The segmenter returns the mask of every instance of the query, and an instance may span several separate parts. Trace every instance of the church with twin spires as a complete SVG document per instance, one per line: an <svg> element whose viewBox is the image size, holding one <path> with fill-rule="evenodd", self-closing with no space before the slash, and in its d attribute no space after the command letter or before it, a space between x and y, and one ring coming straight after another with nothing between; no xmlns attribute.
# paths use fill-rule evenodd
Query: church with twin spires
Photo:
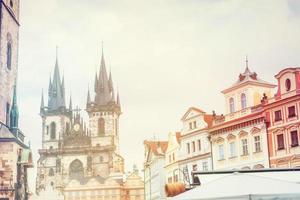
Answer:
<svg viewBox="0 0 300 200"><path fill-rule="evenodd" d="M39 150L40 157L37 164L37 170L36 191L40 199L47 198L70 200L89 199L134 200L140 200L144 199L144 185L136 167L130 174L125 174L124 169L124 158L120 155L119 140L119 118L121 114L121 108L119 94L115 95L115 91L113 85L112 75L107 73L104 56L102 51L101 61L99 74L95 74L94 97L92 100L90 91L87 92L86 110L89 119L88 126L83 120L78 109L73 109L71 97L68 106L66 104L64 78L60 76L59 66L57 56L56 59L53 77L50 77L48 92L48 101L45 105L44 95L42 94L40 110L40 115L42 119L42 149Z"/></svg>

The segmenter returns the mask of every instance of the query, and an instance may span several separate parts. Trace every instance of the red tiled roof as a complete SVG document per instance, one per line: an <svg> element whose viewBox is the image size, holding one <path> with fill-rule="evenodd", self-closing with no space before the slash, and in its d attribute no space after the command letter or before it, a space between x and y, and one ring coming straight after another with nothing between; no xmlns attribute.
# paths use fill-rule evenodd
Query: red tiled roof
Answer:
<svg viewBox="0 0 300 200"><path fill-rule="evenodd" d="M168 142L166 141L150 141L146 140L145 139L144 144L148 146L155 155L158 155L165 154L166 151L168 146ZM162 152L161 153L159 152L158 151L158 150L160 147Z"/></svg>
<svg viewBox="0 0 300 200"><path fill-rule="evenodd" d="M213 124L213 122L214 116L211 114L205 114L204 116L204 120L207 124L209 129L210 128L211 128Z"/></svg>
<svg viewBox="0 0 300 200"><path fill-rule="evenodd" d="M181 139L181 132L176 132L176 138L178 143L180 143Z"/></svg>

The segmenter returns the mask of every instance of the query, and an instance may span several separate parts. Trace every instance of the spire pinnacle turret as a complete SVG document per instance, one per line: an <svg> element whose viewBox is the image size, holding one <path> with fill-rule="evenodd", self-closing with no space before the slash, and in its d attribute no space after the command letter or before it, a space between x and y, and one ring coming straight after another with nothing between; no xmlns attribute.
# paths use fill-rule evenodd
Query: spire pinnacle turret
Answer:
<svg viewBox="0 0 300 200"><path fill-rule="evenodd" d="M91 102L90 91L88 87L87 101L87 104Z"/></svg>
<svg viewBox="0 0 300 200"><path fill-rule="evenodd" d="M12 106L10 114L10 127L13 128L18 128L19 113L18 109L17 100L17 89L15 84L14 86L13 95L13 99Z"/></svg>
<svg viewBox="0 0 300 200"><path fill-rule="evenodd" d="M44 94L42 89L41 99L40 112L40 113L44 112L44 106L45 108L44 103Z"/></svg>
<svg viewBox="0 0 300 200"><path fill-rule="evenodd" d="M99 85L98 80L98 76L96 71L95 76L95 81L94 86L94 90L97 94L98 88L99 90L98 85Z"/></svg>
<svg viewBox="0 0 300 200"><path fill-rule="evenodd" d="M99 105L105 105L110 102L111 98L110 86L108 77L106 69L105 61L104 56L103 50L102 48L101 65L100 63L99 79L97 76L95 79L95 93L96 91L95 99L95 103Z"/></svg>
<svg viewBox="0 0 300 200"><path fill-rule="evenodd" d="M244 74L250 74L251 73L248 65L248 57L246 54L246 61L245 59L246 68Z"/></svg>
<svg viewBox="0 0 300 200"><path fill-rule="evenodd" d="M54 72L53 78L52 81L50 76L49 89L48 95L49 93L48 104L48 109L49 111L58 110L61 108L65 108L65 94L64 81L64 77L61 81L58 63L57 48L56 46L56 58Z"/></svg>

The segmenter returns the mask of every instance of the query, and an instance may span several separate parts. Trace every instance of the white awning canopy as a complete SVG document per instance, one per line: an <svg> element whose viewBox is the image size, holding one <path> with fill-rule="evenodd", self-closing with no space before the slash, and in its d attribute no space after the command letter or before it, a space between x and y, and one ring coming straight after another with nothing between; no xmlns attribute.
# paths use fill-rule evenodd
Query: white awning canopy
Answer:
<svg viewBox="0 0 300 200"><path fill-rule="evenodd" d="M300 200L300 184L293 182L281 179L277 179L276 176L272 177L254 174L236 173L231 174L223 175L216 179L202 184L202 185L175 197L171 198L171 200L237 200ZM295 173L300 174L300 171Z"/></svg>

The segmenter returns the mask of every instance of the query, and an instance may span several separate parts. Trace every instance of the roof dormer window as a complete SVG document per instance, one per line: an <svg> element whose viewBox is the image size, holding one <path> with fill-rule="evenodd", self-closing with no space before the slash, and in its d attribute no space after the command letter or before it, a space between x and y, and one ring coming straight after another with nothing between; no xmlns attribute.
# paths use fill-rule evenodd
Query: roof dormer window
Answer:
<svg viewBox="0 0 300 200"><path fill-rule="evenodd" d="M13 8L13 0L10 0L10 7Z"/></svg>

